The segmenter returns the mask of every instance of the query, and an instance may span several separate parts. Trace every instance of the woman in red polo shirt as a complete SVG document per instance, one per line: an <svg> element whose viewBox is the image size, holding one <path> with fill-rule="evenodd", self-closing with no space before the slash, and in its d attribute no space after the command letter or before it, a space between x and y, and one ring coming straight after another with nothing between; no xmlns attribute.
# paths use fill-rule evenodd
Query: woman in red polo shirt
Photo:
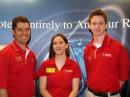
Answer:
<svg viewBox="0 0 130 97"><path fill-rule="evenodd" d="M69 58L70 54L69 46L67 38L63 35L64 34L59 33L54 36L53 37L50 44L49 53L49 59L43 62L40 67L39 71L40 81L39 80L40 88L40 92L42 96L47 97L75 97L77 96L80 82L81 75L80 71L79 66L76 62Z"/></svg>

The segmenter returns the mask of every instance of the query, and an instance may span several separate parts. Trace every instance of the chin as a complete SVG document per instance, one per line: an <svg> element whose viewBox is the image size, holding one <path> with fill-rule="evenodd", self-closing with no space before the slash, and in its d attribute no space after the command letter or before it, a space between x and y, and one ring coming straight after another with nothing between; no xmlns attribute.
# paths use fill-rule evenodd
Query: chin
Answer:
<svg viewBox="0 0 130 97"><path fill-rule="evenodd" d="M99 36L103 35L103 33L95 33L94 36Z"/></svg>
<svg viewBox="0 0 130 97"><path fill-rule="evenodd" d="M56 55L64 55L64 53L56 53Z"/></svg>
<svg viewBox="0 0 130 97"><path fill-rule="evenodd" d="M29 42L27 41L23 41L19 43L23 44L27 44Z"/></svg>

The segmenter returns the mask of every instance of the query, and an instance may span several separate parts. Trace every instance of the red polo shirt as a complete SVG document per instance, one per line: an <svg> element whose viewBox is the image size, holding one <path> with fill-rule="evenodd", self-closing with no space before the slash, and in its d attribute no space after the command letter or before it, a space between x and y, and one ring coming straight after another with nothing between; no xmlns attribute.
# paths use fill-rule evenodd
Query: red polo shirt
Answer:
<svg viewBox="0 0 130 97"><path fill-rule="evenodd" d="M7 89L8 95L10 97L31 97L33 96L35 92L34 87L34 80L36 60L34 53L28 48L26 48L26 51L23 51L14 40L13 42L4 48L0 53L0 88L3 89Z"/></svg>
<svg viewBox="0 0 130 97"><path fill-rule="evenodd" d="M72 90L72 79L75 78L81 78L81 74L80 72L79 65L71 59L69 58L67 58L65 64L59 72L58 70L55 63L55 59L53 57L52 59L48 59L48 60L43 62L40 67L39 72L39 76L47 76L47 89L52 96L53 97L68 97L70 93Z"/></svg>
<svg viewBox="0 0 130 97"><path fill-rule="evenodd" d="M86 67L87 78L87 83L88 87L98 92L114 92L120 89L120 86L119 81L129 80L128 79L128 69L129 61L128 54L125 48L117 41L113 39L106 34L105 36L101 47L97 48L93 45L93 39L86 47L84 53L84 59Z"/></svg>

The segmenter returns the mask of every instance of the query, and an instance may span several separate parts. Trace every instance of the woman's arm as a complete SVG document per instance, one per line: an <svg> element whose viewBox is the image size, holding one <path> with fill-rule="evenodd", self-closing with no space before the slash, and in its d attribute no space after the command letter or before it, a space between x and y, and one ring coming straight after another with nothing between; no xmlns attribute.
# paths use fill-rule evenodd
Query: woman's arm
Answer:
<svg viewBox="0 0 130 97"><path fill-rule="evenodd" d="M70 97L77 97L78 91L79 90L80 78L73 78L72 81L72 90L69 96Z"/></svg>
<svg viewBox="0 0 130 97"><path fill-rule="evenodd" d="M51 95L46 88L47 82L47 76L40 76L39 81L40 92L43 97L53 97Z"/></svg>

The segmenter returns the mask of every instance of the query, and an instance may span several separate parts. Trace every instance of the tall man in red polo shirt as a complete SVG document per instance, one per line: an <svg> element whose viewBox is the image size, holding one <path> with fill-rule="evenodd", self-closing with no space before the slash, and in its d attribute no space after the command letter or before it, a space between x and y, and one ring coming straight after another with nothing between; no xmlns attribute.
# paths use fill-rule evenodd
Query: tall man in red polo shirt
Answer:
<svg viewBox="0 0 130 97"><path fill-rule="evenodd" d="M26 17L22 16L18 16L14 18L12 22L12 32L14 40L8 45L0 52L0 97L33 97L35 92L34 83L35 73L36 59L34 53L29 49L27 45L30 39L31 34L30 23L28 19Z"/></svg>
<svg viewBox="0 0 130 97"><path fill-rule="evenodd" d="M89 25L89 29L92 34L93 38L91 42L86 46L84 53L84 59L86 67L87 77L87 84L88 88L87 90L86 97L120 97L119 91L126 80L128 80L128 67L129 61L128 54L125 48L116 40L112 38L107 34L108 22L106 13L100 9L96 9L90 14L88 19Z"/></svg>

